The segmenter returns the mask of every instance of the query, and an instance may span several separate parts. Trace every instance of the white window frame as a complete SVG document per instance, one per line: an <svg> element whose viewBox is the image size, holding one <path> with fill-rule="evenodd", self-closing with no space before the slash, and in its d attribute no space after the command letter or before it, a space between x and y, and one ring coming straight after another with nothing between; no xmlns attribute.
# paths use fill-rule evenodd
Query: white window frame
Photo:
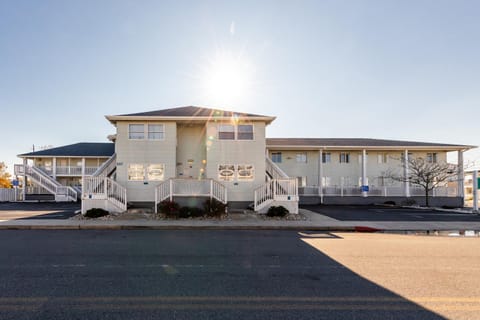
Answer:
<svg viewBox="0 0 480 320"><path fill-rule="evenodd" d="M432 153L427 153L427 162L430 163L437 163L438 159L438 154L434 152Z"/></svg>
<svg viewBox="0 0 480 320"><path fill-rule="evenodd" d="M296 163L307 163L307 153L305 152L301 153L296 153Z"/></svg>
<svg viewBox="0 0 480 320"><path fill-rule="evenodd" d="M145 140L145 124L134 123L130 123L129 125L128 123L128 136L129 140ZM141 131L132 131L132 126L138 126L138 127L142 126L143 130ZM142 133L142 137L132 137L132 133L138 134Z"/></svg>
<svg viewBox="0 0 480 320"><path fill-rule="evenodd" d="M254 125L252 124L239 124L235 126L236 132L236 139L238 140L253 141L255 136L254 131ZM240 126L249 127L251 127L251 134L251 138L240 138L240 133L239 128ZM242 134L248 133L249 134L250 132L242 132Z"/></svg>
<svg viewBox="0 0 480 320"><path fill-rule="evenodd" d="M164 181L165 177L165 164L161 163L158 163L154 164L149 164L145 166L146 168L146 173L145 175L147 179L147 181ZM160 171L161 173L157 176L151 173L156 171Z"/></svg>
<svg viewBox="0 0 480 320"><path fill-rule="evenodd" d="M218 140L226 140L228 141L235 140L236 136L235 130L236 132L235 125L229 124L219 124L217 128L218 132L217 136ZM223 133L233 134L232 138L225 138L221 137L222 132ZM227 128L227 127L231 127L232 129L232 131L226 130L228 131L222 130L222 127Z"/></svg>
<svg viewBox="0 0 480 320"><path fill-rule="evenodd" d="M348 152L340 152L339 155L339 163L346 163L346 164L350 163L350 153Z"/></svg>
<svg viewBox="0 0 480 320"><path fill-rule="evenodd" d="M331 163L331 153L329 152L326 152L322 153L322 163Z"/></svg>
<svg viewBox="0 0 480 320"><path fill-rule="evenodd" d="M145 166L142 162L142 164L138 163L129 163L127 169L127 177L128 181L145 181ZM134 172L140 173L141 172L141 178L140 180L140 175L137 176L135 176L139 178L132 179L131 176L131 170L135 170ZM132 168L136 166L138 166L138 168Z"/></svg>
<svg viewBox="0 0 480 320"><path fill-rule="evenodd" d="M223 181L233 181L235 180L236 172L236 166L232 164L218 164L217 169L217 174L218 180ZM224 171L230 171L232 172L231 175L224 175L220 174Z"/></svg>
<svg viewBox="0 0 480 320"><path fill-rule="evenodd" d="M238 164L236 167L236 175L237 181L253 181L255 178L255 174L254 165L250 164ZM250 171L250 175L248 176L243 176L239 173L241 173L241 171Z"/></svg>
<svg viewBox="0 0 480 320"><path fill-rule="evenodd" d="M377 158L378 165L379 164L387 164L388 162L388 154L386 153L378 153Z"/></svg>
<svg viewBox="0 0 480 320"><path fill-rule="evenodd" d="M273 163L282 163L282 152L272 152L271 155L271 159ZM276 161L279 159L281 161Z"/></svg>
<svg viewBox="0 0 480 320"><path fill-rule="evenodd" d="M147 127L147 136L148 140L164 140L165 138L165 125L163 124L158 123L154 123L152 124L148 124ZM159 134L160 136L159 138L151 137L151 134ZM152 130L151 132L151 127L152 129L155 127L160 127L159 131L156 131Z"/></svg>

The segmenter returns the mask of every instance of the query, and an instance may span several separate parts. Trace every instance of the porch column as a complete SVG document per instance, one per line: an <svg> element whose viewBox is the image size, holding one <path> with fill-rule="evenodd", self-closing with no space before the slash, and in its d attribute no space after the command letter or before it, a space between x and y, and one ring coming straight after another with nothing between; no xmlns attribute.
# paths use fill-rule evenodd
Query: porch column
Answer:
<svg viewBox="0 0 480 320"><path fill-rule="evenodd" d="M85 158L82 158L82 168L81 170L82 178L81 182L82 186L82 194L83 192L84 183L85 173Z"/></svg>
<svg viewBox="0 0 480 320"><path fill-rule="evenodd" d="M473 186L473 208L474 212L478 212L478 172L479 171L475 170L473 172L473 182L472 180Z"/></svg>
<svg viewBox="0 0 480 320"><path fill-rule="evenodd" d="M27 200L26 199L27 189L27 177L26 173L27 169L27 162L28 162L27 158L23 158L23 193L23 201Z"/></svg>
<svg viewBox="0 0 480 320"><path fill-rule="evenodd" d="M364 186L367 186L368 182L367 181L367 156L366 149L363 149L362 152L362 180L361 178L362 186L362 195L363 197L367 197L368 196L368 192L364 190Z"/></svg>
<svg viewBox="0 0 480 320"><path fill-rule="evenodd" d="M52 162L52 175L53 179L57 180L56 179L56 168L57 170L56 165L57 167L56 161L56 157L53 157Z"/></svg>
<svg viewBox="0 0 480 320"><path fill-rule="evenodd" d="M410 197L410 187L408 179L409 175L409 171L408 152L407 148L404 152L403 156L404 172L404 191L405 197Z"/></svg>
<svg viewBox="0 0 480 320"><path fill-rule="evenodd" d="M464 168L463 170L464 165L463 154L463 150L459 150L458 153L458 176L457 181L458 179L457 186L457 196L463 198L464 196Z"/></svg>
<svg viewBox="0 0 480 320"><path fill-rule="evenodd" d="M322 162L323 156L323 150L321 149L319 150L319 154L318 163L319 161L318 170L318 194L320 198L320 203L323 204L323 161Z"/></svg>

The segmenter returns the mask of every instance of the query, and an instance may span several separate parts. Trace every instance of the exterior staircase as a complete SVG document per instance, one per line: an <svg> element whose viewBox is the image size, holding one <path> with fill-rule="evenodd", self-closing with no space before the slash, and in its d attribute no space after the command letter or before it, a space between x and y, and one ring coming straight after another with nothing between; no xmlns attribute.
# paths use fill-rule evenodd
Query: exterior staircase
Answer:
<svg viewBox="0 0 480 320"><path fill-rule="evenodd" d="M40 169L34 166L30 166L21 164L15 164L14 169L15 175L25 175L31 182L49 192L54 197L43 197L46 199L53 200L57 202L73 202L77 201L77 193L74 188L68 186L64 186ZM25 199L29 198L27 194Z"/></svg>
<svg viewBox="0 0 480 320"><path fill-rule="evenodd" d="M266 156L266 183L262 186L258 187L254 192L254 209L256 212L263 213L267 212L270 207L282 205L288 209L290 213L298 213L298 204L299 200L298 191L298 183L296 178L291 178L270 159Z"/></svg>

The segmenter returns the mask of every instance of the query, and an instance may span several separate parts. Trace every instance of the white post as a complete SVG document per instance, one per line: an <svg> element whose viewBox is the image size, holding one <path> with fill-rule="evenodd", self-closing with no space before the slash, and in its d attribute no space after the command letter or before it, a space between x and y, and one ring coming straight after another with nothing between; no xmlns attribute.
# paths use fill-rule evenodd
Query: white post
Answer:
<svg viewBox="0 0 480 320"><path fill-rule="evenodd" d="M343 197L344 193L344 177L341 177L341 197Z"/></svg>
<svg viewBox="0 0 480 320"><path fill-rule="evenodd" d="M405 197L410 197L410 185L408 180L409 174L409 162L408 152L407 148L404 152L403 159L404 163L404 191Z"/></svg>
<svg viewBox="0 0 480 320"><path fill-rule="evenodd" d="M170 194L170 201L173 201L173 180L171 179L169 180Z"/></svg>
<svg viewBox="0 0 480 320"><path fill-rule="evenodd" d="M213 194L213 179L211 179L210 182L210 200L212 200Z"/></svg>
<svg viewBox="0 0 480 320"><path fill-rule="evenodd" d="M83 193L85 181L85 158L82 158L82 172L81 170L82 178L81 182L82 186L81 185L82 195Z"/></svg>
<svg viewBox="0 0 480 320"><path fill-rule="evenodd" d="M319 167L318 186L318 194L320 198L320 203L323 204L323 151L321 148L319 151L319 160L318 158L319 163Z"/></svg>
<svg viewBox="0 0 480 320"><path fill-rule="evenodd" d="M158 209L157 211L158 195L158 191L157 186L154 191L155 195L155 199L154 210L155 214L157 214Z"/></svg>
<svg viewBox="0 0 480 320"><path fill-rule="evenodd" d="M365 186L367 186L367 156L366 151L364 148L362 151L362 181L361 179L362 185L362 195L363 197L367 197L368 196L368 192L366 191L364 191Z"/></svg>
<svg viewBox="0 0 480 320"><path fill-rule="evenodd" d="M26 199L27 187L27 177L26 173L27 169L27 158L24 158L23 161L23 201L27 200Z"/></svg>
<svg viewBox="0 0 480 320"><path fill-rule="evenodd" d="M475 170L473 172L473 194L473 208L474 212L478 212L478 172L479 171Z"/></svg>
<svg viewBox="0 0 480 320"><path fill-rule="evenodd" d="M56 179L56 171L57 167L56 169L57 165L56 162L56 157L53 157L52 164L53 168L52 169L52 173L53 179L57 180Z"/></svg>
<svg viewBox="0 0 480 320"><path fill-rule="evenodd" d="M457 186L457 196L463 198L464 196L464 168L463 170L464 165L463 154L463 150L459 150L458 153L458 176L457 181L458 179Z"/></svg>

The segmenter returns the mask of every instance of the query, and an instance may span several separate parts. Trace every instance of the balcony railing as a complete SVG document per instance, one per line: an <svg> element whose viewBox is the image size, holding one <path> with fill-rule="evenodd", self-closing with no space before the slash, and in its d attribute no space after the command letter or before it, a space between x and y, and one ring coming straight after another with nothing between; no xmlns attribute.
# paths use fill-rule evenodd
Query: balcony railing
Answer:
<svg viewBox="0 0 480 320"><path fill-rule="evenodd" d="M56 169L56 175L59 176L81 176L82 174L82 167L80 166L57 166ZM85 167L85 175L89 176L94 174L93 173L99 168L97 167ZM37 167L49 175L53 175L53 168L51 167L39 166Z"/></svg>
<svg viewBox="0 0 480 320"><path fill-rule="evenodd" d="M361 186L328 186L323 188L322 196L362 196ZM393 196L405 196L405 191L403 186L370 186L367 195L370 196L382 196L386 197ZM429 192L429 195L433 197L457 197L457 187L450 186L448 187L438 187ZM318 186L306 186L304 187L299 187L299 196L319 196L319 190ZM424 196L425 192L423 188L414 186L410 186L410 196Z"/></svg>

